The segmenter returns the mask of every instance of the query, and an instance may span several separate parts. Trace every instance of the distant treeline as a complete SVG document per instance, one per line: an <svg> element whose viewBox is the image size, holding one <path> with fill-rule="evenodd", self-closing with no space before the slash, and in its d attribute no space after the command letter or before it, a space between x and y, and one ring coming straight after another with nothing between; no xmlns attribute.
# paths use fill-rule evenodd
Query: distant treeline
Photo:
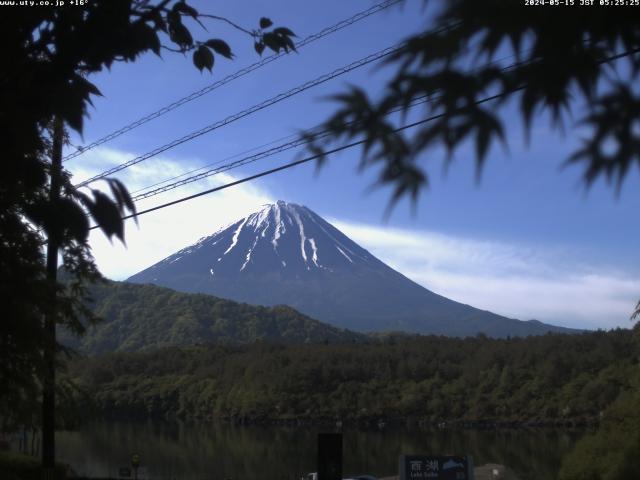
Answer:
<svg viewBox="0 0 640 480"><path fill-rule="evenodd" d="M632 379L638 376L637 326L635 330L620 330L572 335L551 334L537 337L502 339L491 339L482 335L465 339L442 337L389 337L360 344L273 345L174 347L135 353L115 353L71 360L66 374L85 393L79 401L84 408L94 408L107 417L132 418L160 417L203 418L229 418L257 421L271 419L340 419L344 421L403 418L429 421L578 422L597 422L603 412L623 392L632 388Z"/></svg>

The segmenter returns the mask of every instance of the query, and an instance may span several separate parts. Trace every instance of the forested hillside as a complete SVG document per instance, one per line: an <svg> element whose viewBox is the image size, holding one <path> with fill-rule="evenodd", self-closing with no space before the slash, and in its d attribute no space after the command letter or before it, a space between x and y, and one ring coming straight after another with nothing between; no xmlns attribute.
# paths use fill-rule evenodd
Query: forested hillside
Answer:
<svg viewBox="0 0 640 480"><path fill-rule="evenodd" d="M604 411L598 431L587 435L579 442L571 453L565 460L559 476L560 480L574 480L597 479L617 480L636 479L640 478L640 418L640 375L636 368L633 388L622 393L611 406Z"/></svg>
<svg viewBox="0 0 640 480"><path fill-rule="evenodd" d="M89 327L85 336L78 338L67 334L62 336L63 343L87 353L93 354L116 351L133 351L171 346L183 346L212 343L223 344L241 344L262 341L277 343L364 342L364 335L324 324L308 317L287 306L264 307L252 306L202 294L187 294L156 286L107 281L103 283L91 286L92 308L95 314L104 320L97 325Z"/></svg>
<svg viewBox="0 0 640 480"><path fill-rule="evenodd" d="M529 338L491 339L484 336L464 339L441 337L393 337L364 344L271 345L257 344L246 346L201 346L185 348L168 348L148 352L111 354L75 360L69 366L68 375L91 395L102 414L113 417L231 417L255 420L270 418L340 418L345 420L407 417L437 421L448 420L546 421L597 421L601 413L628 387L638 364L637 348L630 329L574 335L549 335Z"/></svg>

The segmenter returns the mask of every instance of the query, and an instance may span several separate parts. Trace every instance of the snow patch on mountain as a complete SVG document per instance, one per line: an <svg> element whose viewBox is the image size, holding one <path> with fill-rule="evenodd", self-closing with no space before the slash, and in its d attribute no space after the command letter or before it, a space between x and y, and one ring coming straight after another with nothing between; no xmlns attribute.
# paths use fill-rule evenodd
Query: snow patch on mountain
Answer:
<svg viewBox="0 0 640 480"><path fill-rule="evenodd" d="M336 244L336 249L351 263L353 263L353 260L337 245Z"/></svg>
<svg viewBox="0 0 640 480"><path fill-rule="evenodd" d="M224 253L224 255L228 254L237 244L240 233L248 218L244 218L240 223L232 238L232 242L231 244Z"/></svg>
<svg viewBox="0 0 640 480"><path fill-rule="evenodd" d="M281 216L281 212L279 203L276 203L273 208L275 224L274 235L271 242L275 251L277 249L278 243L279 238L286 232L286 228L282 220Z"/></svg>
<svg viewBox="0 0 640 480"><path fill-rule="evenodd" d="M307 261L307 257L305 249L305 245L306 239L304 230L304 226L299 214L295 209L291 209L290 212L298 226L300 237L300 245L302 256L306 264Z"/></svg>
<svg viewBox="0 0 640 480"><path fill-rule="evenodd" d="M252 246L248 251L245 258L245 261L239 271L243 271L247 265L250 261L251 257L251 253L252 253L254 248L255 248L258 241L259 237L255 237L255 239Z"/></svg>
<svg viewBox="0 0 640 480"><path fill-rule="evenodd" d="M309 241L310 244L312 249L312 260L316 267L322 266L318 264L318 251L314 238L310 238Z"/></svg>

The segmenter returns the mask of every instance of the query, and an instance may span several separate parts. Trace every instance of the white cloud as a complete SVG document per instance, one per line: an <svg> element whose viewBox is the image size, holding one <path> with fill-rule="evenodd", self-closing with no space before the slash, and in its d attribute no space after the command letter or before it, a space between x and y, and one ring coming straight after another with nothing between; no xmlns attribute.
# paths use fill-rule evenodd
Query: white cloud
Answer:
<svg viewBox="0 0 640 480"><path fill-rule="evenodd" d="M628 317L640 294L640 282L627 272L590 264L588 254L562 248L550 249L455 237L431 232L397 229L331 220L339 229L392 267L423 286L452 299L513 318L532 319L579 328L595 328L630 327ZM270 194L251 182L141 216L139 228L131 221L127 221L126 232L127 248L114 239L113 245L97 230L92 231L90 242L99 268L109 279L123 279L153 264L198 239L258 209L261 205L274 201ZM131 192L198 167L198 161L155 158L125 170L116 176L124 181ZM81 180L130 159L136 155L109 149L96 149L74 160L71 168L75 180ZM235 180L230 174L222 174L145 200L137 204L140 210Z"/></svg>
<svg viewBox="0 0 640 480"><path fill-rule="evenodd" d="M596 328L631 327L629 316L640 294L640 282L629 274L601 266L590 266L588 259L581 257L581 253L562 249L537 249L532 247L452 237L425 231L420 232L333 221L338 228L387 264L423 286L454 300L517 319L535 319L556 324L581 328Z"/></svg>
<svg viewBox="0 0 640 480"><path fill-rule="evenodd" d="M201 237L212 233L221 226L232 222L258 209L260 205L274 201L267 193L251 182L224 190L154 212L139 217L139 227L131 220L127 220L125 233L126 247L116 240L111 244L99 230L92 230L90 242L97 265L106 277L121 280L157 262ZM132 192L198 167L197 161L179 161L160 157L129 168L116 175ZM76 159L70 169L74 174L74 181L80 181L130 159L136 155L109 149L96 149ZM233 176L223 173L147 199L136 204L139 211L236 180ZM96 187L100 187L101 182L97 182Z"/></svg>

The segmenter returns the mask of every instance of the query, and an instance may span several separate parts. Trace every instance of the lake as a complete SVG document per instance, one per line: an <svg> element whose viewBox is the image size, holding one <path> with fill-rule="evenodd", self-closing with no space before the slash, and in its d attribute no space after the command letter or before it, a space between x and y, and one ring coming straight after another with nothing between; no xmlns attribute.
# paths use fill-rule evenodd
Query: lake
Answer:
<svg viewBox="0 0 640 480"><path fill-rule="evenodd" d="M248 426L236 426L225 423L146 422L142 423L112 422L99 422L73 432L57 432L57 456L60 461L71 464L78 474L97 477L117 476L118 468L129 466L132 453L138 453L150 479L170 480L241 479L299 479L302 474L315 471L317 433L328 430L319 427L299 428ZM527 429L477 430L450 429L396 429L344 430L344 474L369 473L381 476L396 474L400 453L447 454L472 454L475 466L494 462L507 465L523 479L554 479L565 456L585 431L577 430Z"/></svg>

